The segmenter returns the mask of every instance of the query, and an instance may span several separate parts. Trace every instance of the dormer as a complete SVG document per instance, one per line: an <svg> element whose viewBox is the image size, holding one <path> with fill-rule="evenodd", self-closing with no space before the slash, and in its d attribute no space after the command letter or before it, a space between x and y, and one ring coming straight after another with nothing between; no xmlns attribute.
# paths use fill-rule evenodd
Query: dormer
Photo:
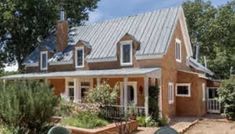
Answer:
<svg viewBox="0 0 235 134"><path fill-rule="evenodd" d="M140 42L135 39L135 37L127 33L120 39L120 40L117 45L117 56L120 62L120 66L133 66L133 64L136 58L135 59L135 55L136 51L140 49Z"/></svg>
<svg viewBox="0 0 235 134"><path fill-rule="evenodd" d="M87 55L89 55L91 51L91 45L89 44L90 43L82 40L79 40L75 46L74 51L74 59L75 67L76 69L80 68L84 68L86 63L85 59Z"/></svg>

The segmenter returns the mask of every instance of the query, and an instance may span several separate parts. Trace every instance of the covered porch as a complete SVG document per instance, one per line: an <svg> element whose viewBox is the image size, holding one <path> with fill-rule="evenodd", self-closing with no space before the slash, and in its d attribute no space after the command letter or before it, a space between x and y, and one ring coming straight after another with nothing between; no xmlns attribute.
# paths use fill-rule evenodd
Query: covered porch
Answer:
<svg viewBox="0 0 235 134"><path fill-rule="evenodd" d="M53 86L56 94L61 94L62 97L69 101L73 101L75 103L83 103L87 91L101 84L105 81L113 88L116 84L119 88L119 94L116 105L112 105L117 109L119 109L116 114L119 114L123 112L127 112L129 108L129 103L134 103L136 106L136 110L139 115L149 115L149 91L148 89L150 85L153 86L157 85L161 88L161 68L124 68L122 69L117 69L95 70L82 70L62 72L38 73L24 74L20 74L9 76L2 77L3 80L28 79L37 79L44 80ZM159 106L161 112L161 90L160 88Z"/></svg>

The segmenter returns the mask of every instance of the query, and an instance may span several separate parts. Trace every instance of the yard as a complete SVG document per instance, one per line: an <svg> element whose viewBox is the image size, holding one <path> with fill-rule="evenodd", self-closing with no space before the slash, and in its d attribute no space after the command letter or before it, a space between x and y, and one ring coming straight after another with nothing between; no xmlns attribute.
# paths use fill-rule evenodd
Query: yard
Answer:
<svg viewBox="0 0 235 134"><path fill-rule="evenodd" d="M187 134L211 134L209 133L214 134L235 134L235 122L228 122L227 120L223 119L204 119L200 121L196 124L197 125L192 126L189 130L184 133Z"/></svg>

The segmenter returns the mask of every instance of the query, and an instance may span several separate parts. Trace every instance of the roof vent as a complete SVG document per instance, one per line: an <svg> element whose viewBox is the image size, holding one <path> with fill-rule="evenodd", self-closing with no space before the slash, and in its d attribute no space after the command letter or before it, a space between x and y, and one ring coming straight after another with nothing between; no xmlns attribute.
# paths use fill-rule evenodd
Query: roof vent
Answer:
<svg viewBox="0 0 235 134"><path fill-rule="evenodd" d="M60 11L60 20L63 21L65 20L65 13L64 8L61 8Z"/></svg>

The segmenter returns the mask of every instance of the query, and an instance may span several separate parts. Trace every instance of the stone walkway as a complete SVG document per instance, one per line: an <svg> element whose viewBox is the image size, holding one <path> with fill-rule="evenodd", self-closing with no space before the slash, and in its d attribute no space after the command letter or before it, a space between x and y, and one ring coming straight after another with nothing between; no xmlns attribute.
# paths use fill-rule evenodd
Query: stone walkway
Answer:
<svg viewBox="0 0 235 134"><path fill-rule="evenodd" d="M170 127L174 128L176 130L181 133L182 132L186 129L185 128L189 127L189 124L190 126L193 122L194 124L196 120L197 121L198 118L192 117L177 117L173 119L172 119L170 123ZM156 127L138 127L138 131L134 133L137 134L154 134L154 132L155 132L160 128Z"/></svg>

